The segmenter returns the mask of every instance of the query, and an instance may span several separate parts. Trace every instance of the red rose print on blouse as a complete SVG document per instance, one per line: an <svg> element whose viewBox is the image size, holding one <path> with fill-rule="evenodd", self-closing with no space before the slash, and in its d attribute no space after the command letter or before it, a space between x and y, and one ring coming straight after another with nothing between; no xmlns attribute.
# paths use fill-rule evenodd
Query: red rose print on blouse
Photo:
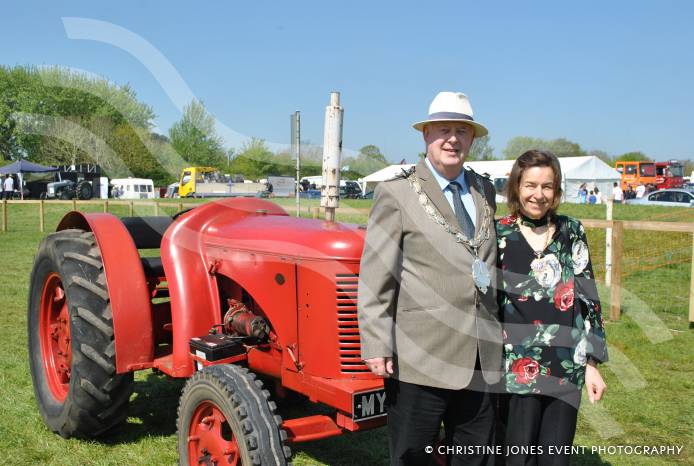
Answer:
<svg viewBox="0 0 694 466"><path fill-rule="evenodd" d="M513 361L512 370L516 377L516 383L523 384L529 384L533 382L539 373L539 363L535 360L528 357L524 357Z"/></svg>
<svg viewBox="0 0 694 466"><path fill-rule="evenodd" d="M554 296L554 306L561 311L564 312L571 308L573 306L574 296L574 284L572 279L567 282L558 284L555 289Z"/></svg>

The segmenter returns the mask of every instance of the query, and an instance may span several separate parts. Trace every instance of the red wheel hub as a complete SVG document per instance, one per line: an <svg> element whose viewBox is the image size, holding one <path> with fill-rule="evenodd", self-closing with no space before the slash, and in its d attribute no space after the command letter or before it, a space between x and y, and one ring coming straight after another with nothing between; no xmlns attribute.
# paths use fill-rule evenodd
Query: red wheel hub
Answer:
<svg viewBox="0 0 694 466"><path fill-rule="evenodd" d="M188 445L188 453L190 465L208 464L221 465L241 465L240 456L237 440L221 410L213 403L208 400L199 404L192 415L189 428Z"/></svg>
<svg viewBox="0 0 694 466"><path fill-rule="evenodd" d="M64 401L68 393L71 374L71 364L72 360L69 311L63 285L59 276L55 273L51 273L46 279L42 293L40 304L39 335L42 359L49 389L53 396L59 401Z"/></svg>

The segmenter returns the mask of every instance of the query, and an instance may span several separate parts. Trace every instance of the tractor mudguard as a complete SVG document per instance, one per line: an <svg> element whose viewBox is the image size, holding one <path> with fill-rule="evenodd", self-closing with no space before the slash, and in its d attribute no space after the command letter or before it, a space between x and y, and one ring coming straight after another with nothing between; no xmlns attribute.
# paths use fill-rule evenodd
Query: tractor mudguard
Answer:
<svg viewBox="0 0 694 466"><path fill-rule="evenodd" d="M152 366L154 353L152 321L150 297L141 260L132 237L122 222L116 216L105 213L84 213L73 211L66 215L57 227L57 231L74 228L93 232L101 253L110 301L113 320L117 373L124 373Z"/></svg>

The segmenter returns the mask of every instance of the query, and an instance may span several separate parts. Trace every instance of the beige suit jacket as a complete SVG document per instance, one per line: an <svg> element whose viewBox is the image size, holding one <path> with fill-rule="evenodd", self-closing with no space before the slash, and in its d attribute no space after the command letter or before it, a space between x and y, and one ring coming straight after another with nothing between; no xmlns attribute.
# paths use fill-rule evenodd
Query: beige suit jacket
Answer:
<svg viewBox="0 0 694 466"><path fill-rule="evenodd" d="M395 378L404 382L451 389L467 388L472 377L478 355L486 383L497 383L501 374L502 339L496 297L496 239L493 214L496 208L493 187L487 179L481 177L485 193L479 192L475 173L467 171L466 178L476 206L476 229L482 228L485 198L492 208L492 214L488 220L489 238L479 249L479 254L492 274L492 284L476 305L476 290L471 271L473 259L472 253L426 213L408 180L403 177L380 183L375 190L374 205L370 215L360 269L358 308L362 359L393 356L395 364ZM424 161L416 166L416 173L423 190L451 226L458 227L454 212Z"/></svg>

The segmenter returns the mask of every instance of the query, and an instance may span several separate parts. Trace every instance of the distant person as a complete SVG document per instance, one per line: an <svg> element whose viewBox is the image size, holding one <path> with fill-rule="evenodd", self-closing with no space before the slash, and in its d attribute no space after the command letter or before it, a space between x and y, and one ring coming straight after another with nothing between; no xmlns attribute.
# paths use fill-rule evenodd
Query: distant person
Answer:
<svg viewBox="0 0 694 466"><path fill-rule="evenodd" d="M632 185L628 185L626 191L624 191L624 195L623 196L624 200L628 200L633 199L636 197L636 194L634 190L633 189Z"/></svg>
<svg viewBox="0 0 694 466"><path fill-rule="evenodd" d="M615 203L622 203L624 198L624 195L620 187L618 182L613 182L612 198Z"/></svg>
<svg viewBox="0 0 694 466"><path fill-rule="evenodd" d="M641 182L637 187L635 193L635 197L638 199L642 198L646 192L646 186L644 186Z"/></svg>
<svg viewBox="0 0 694 466"><path fill-rule="evenodd" d="M6 174L5 180L3 182L4 199L8 200L12 200L12 195L14 191L14 180L11 176L10 174Z"/></svg>
<svg viewBox="0 0 694 466"><path fill-rule="evenodd" d="M578 203L581 204L585 204L587 201L587 193L588 195L587 187L586 183L584 183L580 185L578 192Z"/></svg>
<svg viewBox="0 0 694 466"><path fill-rule="evenodd" d="M593 190L591 190L588 197L588 203L591 204L596 204L597 202L597 198Z"/></svg>
<svg viewBox="0 0 694 466"><path fill-rule="evenodd" d="M306 179L303 179L300 183L302 191L307 192L310 186L310 182Z"/></svg>
<svg viewBox="0 0 694 466"><path fill-rule="evenodd" d="M599 187L594 187L593 191L595 195L596 199L596 204L603 204L603 197L598 188Z"/></svg>
<svg viewBox="0 0 694 466"><path fill-rule="evenodd" d="M117 199L119 197L119 193L118 186L114 184L111 190L111 196L113 199Z"/></svg>

